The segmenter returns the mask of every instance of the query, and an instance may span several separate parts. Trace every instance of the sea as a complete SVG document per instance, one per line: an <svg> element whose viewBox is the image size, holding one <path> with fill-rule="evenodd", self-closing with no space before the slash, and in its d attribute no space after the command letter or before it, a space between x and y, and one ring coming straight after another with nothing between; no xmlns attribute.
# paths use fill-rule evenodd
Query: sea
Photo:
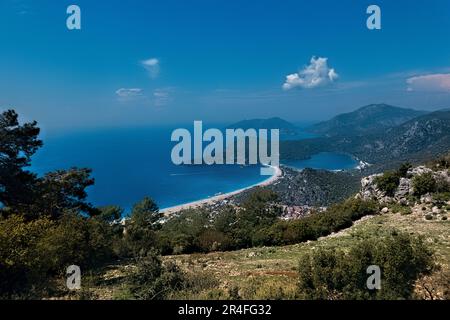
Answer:
<svg viewBox="0 0 450 320"><path fill-rule="evenodd" d="M188 203L245 188L261 182L269 177L260 175L260 166L256 165L247 166L235 165L174 165L171 160L171 150L176 143L170 141L171 134L175 127L153 127L151 128L127 128L99 129L65 132L48 132L43 136L44 146L34 155L30 169L40 175L50 171L75 167L92 169L95 184L88 188L88 201L97 206L118 205L125 209L125 214L129 213L133 205L146 196L153 198L161 209ZM356 161L350 156L331 153L321 153L307 160L285 163L289 166L300 169L308 167L332 170L348 169L356 166ZM309 138L310 134L304 133L296 138Z"/></svg>

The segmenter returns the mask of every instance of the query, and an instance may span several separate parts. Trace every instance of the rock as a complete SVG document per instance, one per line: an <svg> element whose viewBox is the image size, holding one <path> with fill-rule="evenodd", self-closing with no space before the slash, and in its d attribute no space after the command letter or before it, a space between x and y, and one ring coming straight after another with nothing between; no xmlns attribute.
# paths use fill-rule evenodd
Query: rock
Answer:
<svg viewBox="0 0 450 320"><path fill-rule="evenodd" d="M401 178L400 181L399 185L396 192L395 193L395 198L399 199L404 198L410 194L411 192L412 194L412 184L410 179L405 178Z"/></svg>
<svg viewBox="0 0 450 320"><path fill-rule="evenodd" d="M396 202L394 200L394 199L388 196L381 196L383 197L378 197L380 203L389 204Z"/></svg>
<svg viewBox="0 0 450 320"><path fill-rule="evenodd" d="M433 200L431 195L429 194L425 194L427 195L423 195L420 199L420 202L423 204L430 204Z"/></svg>
<svg viewBox="0 0 450 320"><path fill-rule="evenodd" d="M377 187L374 181L377 177L383 175L381 174L377 174L366 177L364 177L361 181L361 188L360 195L363 200L379 199L383 197L384 195Z"/></svg>
<svg viewBox="0 0 450 320"><path fill-rule="evenodd" d="M436 206L432 208L432 213L435 214L440 214L441 212L441 210L437 207Z"/></svg>
<svg viewBox="0 0 450 320"><path fill-rule="evenodd" d="M433 171L431 169L424 166L419 166L414 168L408 171L408 175L409 174L414 176L419 175L426 173L432 173Z"/></svg>
<svg viewBox="0 0 450 320"><path fill-rule="evenodd" d="M389 211L390 210L386 207L385 207L380 211L383 213L388 213Z"/></svg>
<svg viewBox="0 0 450 320"><path fill-rule="evenodd" d="M444 183L450 183L450 176L448 170L443 170L445 171L440 171L436 172L433 174L434 178L438 181L442 181Z"/></svg>
<svg viewBox="0 0 450 320"><path fill-rule="evenodd" d="M444 170L435 172L429 168L422 166L409 169L407 177L400 178L399 185L394 194L394 197L387 196L375 183L376 178L383 174L376 174L366 177L361 180L361 189L358 195L359 198L365 200L376 200L380 203L392 203L398 202L404 205L412 205L415 203L408 200L409 196L414 193L413 182L414 177L427 173L431 173L437 182L445 184L446 183L450 183L450 175L448 170ZM425 204L433 204L433 198L429 193L420 198L420 203Z"/></svg>

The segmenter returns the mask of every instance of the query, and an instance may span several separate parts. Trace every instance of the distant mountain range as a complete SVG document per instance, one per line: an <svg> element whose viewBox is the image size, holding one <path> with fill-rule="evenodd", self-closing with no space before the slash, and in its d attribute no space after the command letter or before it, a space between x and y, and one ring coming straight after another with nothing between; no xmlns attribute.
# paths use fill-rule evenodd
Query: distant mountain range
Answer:
<svg viewBox="0 0 450 320"><path fill-rule="evenodd" d="M372 144L360 144L359 149L362 152L372 149L367 155L373 154L374 159L382 161L385 154L390 154L389 158L395 159L395 158L407 160L409 157L413 159L427 159L449 151L450 149L450 110L443 110L434 112L415 118L400 125L389 129L383 134L379 134L378 136L368 137Z"/></svg>
<svg viewBox="0 0 450 320"><path fill-rule="evenodd" d="M383 131L373 129L364 134L357 130L345 135L330 134L326 137L296 141L286 141L281 143L281 157L287 159L301 159L308 158L313 154L326 151L335 152L342 152L354 155L360 159L375 165L371 169L385 169L394 167L403 162L408 161L414 163L419 163L439 156L450 150L450 111L443 110L424 114L397 125L389 127L386 120ZM343 130L338 127L336 131ZM358 127L357 121L354 126Z"/></svg>
<svg viewBox="0 0 450 320"><path fill-rule="evenodd" d="M227 126L227 128L240 128L246 130L250 128L257 129L269 129L292 130L297 130L296 126L289 122L278 117L266 119L257 119L245 120L235 123L231 125Z"/></svg>
<svg viewBox="0 0 450 320"><path fill-rule="evenodd" d="M309 128L308 130L314 133L329 137L338 136L345 136L363 134L370 134L379 132L383 132L387 129L397 126L419 116L426 114L428 112L404 108L396 107L385 104L373 104L358 109L352 112L338 115L330 120L318 123Z"/></svg>
<svg viewBox="0 0 450 320"><path fill-rule="evenodd" d="M319 152L335 152L351 154L366 162L373 164L372 170L383 170L394 167L403 162L421 163L448 152L450 148L450 109L444 109L434 112L428 112L391 106L386 104L373 104L358 109L352 112L339 115L327 121L321 122L307 129L320 137L304 139L298 139L300 130L294 124L279 118L245 120L226 127L229 128L280 129L282 137L290 136L294 139L281 139L280 150L282 160L306 159Z"/></svg>
<svg viewBox="0 0 450 320"><path fill-rule="evenodd" d="M246 130L249 129L257 129L255 130L264 129L280 129L280 136L281 140L290 139L294 138L300 134L300 130L293 124L289 122L278 117L274 117L267 119L257 119L245 120L235 123L231 125L227 126L227 129L242 129Z"/></svg>

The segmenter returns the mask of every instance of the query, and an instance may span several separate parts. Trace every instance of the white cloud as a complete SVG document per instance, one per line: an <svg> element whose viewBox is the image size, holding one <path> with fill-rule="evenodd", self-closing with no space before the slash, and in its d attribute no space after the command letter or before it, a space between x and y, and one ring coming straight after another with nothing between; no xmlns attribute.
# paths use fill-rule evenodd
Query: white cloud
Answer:
<svg viewBox="0 0 450 320"><path fill-rule="evenodd" d="M172 88L160 88L159 89L155 89L153 92L154 104L157 107L162 107L167 105L172 100L171 95Z"/></svg>
<svg viewBox="0 0 450 320"><path fill-rule="evenodd" d="M407 91L417 91L440 92L450 92L450 73L445 74L432 74L417 76L412 77L407 79L406 81L408 85Z"/></svg>
<svg viewBox="0 0 450 320"><path fill-rule="evenodd" d="M143 90L139 88L121 88L116 91L117 98L118 96L119 100L123 100L122 101L132 100L136 98L144 96L143 95Z"/></svg>
<svg viewBox="0 0 450 320"><path fill-rule="evenodd" d="M151 58L143 61L141 61L141 65L148 71L151 78L155 78L159 75L160 67L160 61L156 58Z"/></svg>
<svg viewBox="0 0 450 320"><path fill-rule="evenodd" d="M121 88L116 91L116 94L120 97L126 97L141 96L142 94L142 89L138 88Z"/></svg>
<svg viewBox="0 0 450 320"><path fill-rule="evenodd" d="M328 68L328 58L317 57L312 57L309 64L297 73L291 74L286 77L286 81L283 85L283 90L288 90L299 87L297 88L309 89L327 85L337 80L338 76L334 68Z"/></svg>

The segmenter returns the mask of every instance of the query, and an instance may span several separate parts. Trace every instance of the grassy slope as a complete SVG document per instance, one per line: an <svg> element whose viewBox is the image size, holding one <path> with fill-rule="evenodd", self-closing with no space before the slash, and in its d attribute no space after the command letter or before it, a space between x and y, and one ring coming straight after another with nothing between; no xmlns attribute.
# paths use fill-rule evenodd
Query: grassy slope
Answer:
<svg viewBox="0 0 450 320"><path fill-rule="evenodd" d="M417 208L415 213L408 215L394 214L390 213L372 217L367 217L358 222L352 227L331 236L315 241L290 246L280 247L256 248L233 252L189 255L166 257L166 259L176 261L188 272L198 273L203 272L213 273L219 280L220 285L214 294L207 291L193 295L188 294L177 298L195 298L200 299L217 296L217 291L222 291L225 298L232 287L237 288L241 297L245 299L295 298L296 280L296 268L299 260L304 252L320 247L339 248L345 248L362 238L371 235L381 236L392 228L411 233L424 236L429 244L436 252L437 259L442 266L444 270L449 270L450 260L450 221L436 220L426 221L422 212Z"/></svg>
<svg viewBox="0 0 450 320"><path fill-rule="evenodd" d="M370 236L382 236L393 228L417 235L424 236L427 242L436 253L437 260L445 272L450 272L450 220L443 221L440 216L430 221L424 219L425 213L432 211L428 206L426 212L419 206L414 208L412 214L406 215L389 213L371 217L366 217L356 223L350 228L333 235L314 241L288 246L255 248L230 252L221 252L206 254L195 254L163 257L165 261L174 261L186 272L197 275L205 275L204 280L206 289L199 292L182 292L172 298L177 299L228 299L233 289L244 299L296 299L297 264L303 253L320 247L337 248L347 248L361 239ZM123 281L134 268L131 264L124 262L106 268L101 274L92 275L92 281L85 276L83 285L85 289L84 298L95 299L130 299ZM442 279L435 278L437 282L442 283ZM447 211L443 216L449 216Z"/></svg>

